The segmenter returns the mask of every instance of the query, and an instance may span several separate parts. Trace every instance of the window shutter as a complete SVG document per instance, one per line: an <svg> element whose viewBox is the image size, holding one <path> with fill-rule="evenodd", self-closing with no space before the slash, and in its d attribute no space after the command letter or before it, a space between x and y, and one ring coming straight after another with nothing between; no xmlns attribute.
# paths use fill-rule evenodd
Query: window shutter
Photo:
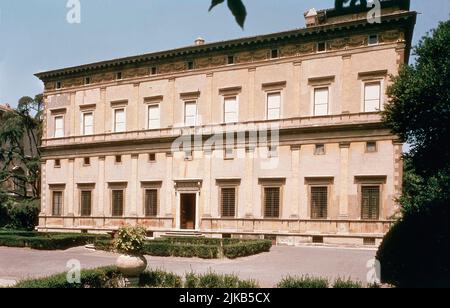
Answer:
<svg viewBox="0 0 450 308"><path fill-rule="evenodd" d="M115 112L115 132L125 132L125 110L123 109L116 109Z"/></svg>
<svg viewBox="0 0 450 308"><path fill-rule="evenodd" d="M315 89L314 96L314 115L317 116L321 116L328 115L329 111L329 89L327 88L318 88L320 89Z"/></svg>
<svg viewBox="0 0 450 308"><path fill-rule="evenodd" d="M280 188L278 187L268 187L264 189L264 199L265 197L264 203L265 205L264 214L266 218L279 218L280 212Z"/></svg>
<svg viewBox="0 0 450 308"><path fill-rule="evenodd" d="M62 192L58 192L57 191L53 192L53 207L52 212L53 216L61 216L62 214L62 201L63 203L62 196Z"/></svg>
<svg viewBox="0 0 450 308"><path fill-rule="evenodd" d="M197 105L196 102L186 102L185 105L185 125L188 126L195 126L196 124L197 109Z"/></svg>
<svg viewBox="0 0 450 308"><path fill-rule="evenodd" d="M221 211L222 217L235 217L236 211L236 188L222 188L221 191Z"/></svg>
<svg viewBox="0 0 450 308"><path fill-rule="evenodd" d="M91 135L94 133L93 120L93 114L91 113L86 113L84 114L83 115L83 134L86 135Z"/></svg>
<svg viewBox="0 0 450 308"><path fill-rule="evenodd" d="M156 217L157 215L158 194L158 190L154 189L150 189L145 191L145 215L148 217Z"/></svg>
<svg viewBox="0 0 450 308"><path fill-rule="evenodd" d="M123 190L113 190L112 193L113 204L112 211L112 216L123 216Z"/></svg>
<svg viewBox="0 0 450 308"><path fill-rule="evenodd" d="M92 210L92 195L91 191L82 191L81 194L81 215L84 216L91 216Z"/></svg>
<svg viewBox="0 0 450 308"><path fill-rule="evenodd" d="M379 220L380 194L380 186L364 186L361 193L362 195L362 203L361 207L362 209L362 213L361 217L365 220Z"/></svg>
<svg viewBox="0 0 450 308"><path fill-rule="evenodd" d="M156 129L160 128L160 109L159 105L151 105L150 107L149 105L148 115L149 119L148 128L151 129Z"/></svg>
<svg viewBox="0 0 450 308"><path fill-rule="evenodd" d="M55 138L59 138L64 137L64 117L60 116L56 117L55 118L55 131L54 136Z"/></svg>
<svg viewBox="0 0 450 308"><path fill-rule="evenodd" d="M281 93L277 92L279 93L269 93L267 96L267 118L268 120L272 120L279 119L281 115Z"/></svg>
<svg viewBox="0 0 450 308"><path fill-rule="evenodd" d="M311 187L311 215L312 219L325 219L327 218L328 196L328 187L324 186L325 187Z"/></svg>
<svg viewBox="0 0 450 308"><path fill-rule="evenodd" d="M238 122L238 107L237 98L235 97L224 98L224 122L227 123L234 123Z"/></svg>
<svg viewBox="0 0 450 308"><path fill-rule="evenodd" d="M377 83L371 83L365 84L365 112L375 112L380 110L381 96L381 85L378 81Z"/></svg>

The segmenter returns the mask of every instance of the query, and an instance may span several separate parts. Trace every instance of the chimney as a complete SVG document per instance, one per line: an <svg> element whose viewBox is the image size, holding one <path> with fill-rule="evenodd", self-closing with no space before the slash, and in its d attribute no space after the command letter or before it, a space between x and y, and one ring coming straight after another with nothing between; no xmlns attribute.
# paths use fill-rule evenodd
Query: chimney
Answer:
<svg viewBox="0 0 450 308"><path fill-rule="evenodd" d="M312 27L318 25L318 14L314 7L304 14L305 19L306 27Z"/></svg>
<svg viewBox="0 0 450 308"><path fill-rule="evenodd" d="M200 46L200 45L204 45L205 44L205 40L202 38L200 37L195 40L195 45Z"/></svg>

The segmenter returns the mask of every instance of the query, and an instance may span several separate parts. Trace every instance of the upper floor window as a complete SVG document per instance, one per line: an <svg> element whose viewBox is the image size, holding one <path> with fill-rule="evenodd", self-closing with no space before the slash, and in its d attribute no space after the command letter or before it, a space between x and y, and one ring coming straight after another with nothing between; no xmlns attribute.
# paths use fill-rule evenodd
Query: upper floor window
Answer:
<svg viewBox="0 0 450 308"><path fill-rule="evenodd" d="M277 49L272 49L271 52L271 58L274 59L279 58L279 50Z"/></svg>
<svg viewBox="0 0 450 308"><path fill-rule="evenodd" d="M280 216L281 200L281 187L264 187L264 217L267 218L279 218Z"/></svg>
<svg viewBox="0 0 450 308"><path fill-rule="evenodd" d="M317 45L317 52L326 52L326 42L319 42Z"/></svg>
<svg viewBox="0 0 450 308"><path fill-rule="evenodd" d="M379 220L380 204L380 186L361 186L361 212L362 210L361 218L364 220Z"/></svg>
<svg viewBox="0 0 450 308"><path fill-rule="evenodd" d="M148 128L151 129L159 129L160 127L160 105L158 104L152 104L154 105L149 105L148 110Z"/></svg>
<svg viewBox="0 0 450 308"><path fill-rule="evenodd" d="M370 82L364 84L364 112L375 112L380 111L381 105L381 82Z"/></svg>
<svg viewBox="0 0 450 308"><path fill-rule="evenodd" d="M87 217L85 216L91 216L92 212L92 191L90 190L84 190L80 192L80 196L81 216Z"/></svg>
<svg viewBox="0 0 450 308"><path fill-rule="evenodd" d="M84 83L86 84L84 85L88 85L91 84L91 78L89 77L85 77Z"/></svg>
<svg viewBox="0 0 450 308"><path fill-rule="evenodd" d="M86 112L82 114L82 134L85 135L93 135L94 133L94 116L92 112Z"/></svg>
<svg viewBox="0 0 450 308"><path fill-rule="evenodd" d="M377 152L377 142L367 142L366 145L366 153L373 153Z"/></svg>
<svg viewBox="0 0 450 308"><path fill-rule="evenodd" d="M121 109L114 109L114 132L125 132L126 128L125 113L125 109L123 108L119 108Z"/></svg>
<svg viewBox="0 0 450 308"><path fill-rule="evenodd" d="M323 144L316 144L315 147L314 155L324 155L326 154L325 145Z"/></svg>
<svg viewBox="0 0 450 308"><path fill-rule="evenodd" d="M156 189L146 189L145 192L145 216L148 217L156 217L158 212L158 190Z"/></svg>
<svg viewBox="0 0 450 308"><path fill-rule="evenodd" d="M60 138L64 137L64 116L56 116L54 119L54 127L55 125L54 132L54 137L56 138Z"/></svg>
<svg viewBox="0 0 450 308"><path fill-rule="evenodd" d="M151 67L150 71L151 75L157 75L158 71L156 66L152 66L154 67Z"/></svg>
<svg viewBox="0 0 450 308"><path fill-rule="evenodd" d="M311 205L311 218L314 219L327 219L328 211L328 186L312 186L311 188L310 195L311 201L310 199Z"/></svg>
<svg viewBox="0 0 450 308"><path fill-rule="evenodd" d="M368 45L377 45L379 42L379 38L377 34L371 34L373 35L369 35L368 40Z"/></svg>
<svg viewBox="0 0 450 308"><path fill-rule="evenodd" d="M275 92L271 93L267 93L267 119L270 120L280 119L281 115L281 92Z"/></svg>
<svg viewBox="0 0 450 308"><path fill-rule="evenodd" d="M123 78L122 73L123 72L117 72L116 74L116 78L117 80L121 80Z"/></svg>
<svg viewBox="0 0 450 308"><path fill-rule="evenodd" d="M122 189L118 190L112 190L111 195L112 193L112 216L114 217L118 217L123 216L124 210L124 190L120 190Z"/></svg>
<svg viewBox="0 0 450 308"><path fill-rule="evenodd" d="M193 70L195 68L194 61L188 61L187 64L187 69L189 70Z"/></svg>
<svg viewBox="0 0 450 308"><path fill-rule="evenodd" d="M56 84L56 89L61 89L62 87L62 83L59 81L57 81Z"/></svg>
<svg viewBox="0 0 450 308"><path fill-rule="evenodd" d="M184 121L186 126L195 126L197 123L197 105L196 101L188 101L190 102L185 102L185 114Z"/></svg>
<svg viewBox="0 0 450 308"><path fill-rule="evenodd" d="M63 192L61 191L53 191L52 194L52 215L55 216L61 216L63 213Z"/></svg>
<svg viewBox="0 0 450 308"><path fill-rule="evenodd" d="M238 101L236 96L232 96L234 97L225 97L224 100L224 122L227 123L234 123L238 122Z"/></svg>
<svg viewBox="0 0 450 308"><path fill-rule="evenodd" d="M329 89L330 88L327 87L323 88L316 88L314 91L314 115L317 116L321 116L328 115L329 111Z"/></svg>
<svg viewBox="0 0 450 308"><path fill-rule="evenodd" d="M220 191L220 195L221 217L230 218L234 218L236 215L236 194L237 188L235 187L221 187Z"/></svg>
<svg viewBox="0 0 450 308"><path fill-rule="evenodd" d="M227 57L227 64L230 65L234 64L235 62L235 57L232 55L231 55Z"/></svg>

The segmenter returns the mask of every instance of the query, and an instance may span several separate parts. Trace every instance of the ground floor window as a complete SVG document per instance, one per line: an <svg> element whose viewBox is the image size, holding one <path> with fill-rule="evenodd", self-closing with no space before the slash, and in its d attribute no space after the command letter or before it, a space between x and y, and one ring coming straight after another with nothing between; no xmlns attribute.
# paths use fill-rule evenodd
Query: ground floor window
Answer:
<svg viewBox="0 0 450 308"><path fill-rule="evenodd" d="M280 216L280 207L281 187L264 187L264 214L265 218L279 218Z"/></svg>
<svg viewBox="0 0 450 308"><path fill-rule="evenodd" d="M236 188L234 187L222 187L221 190L221 216L227 218L234 218L236 215Z"/></svg>
<svg viewBox="0 0 450 308"><path fill-rule="evenodd" d="M158 208L158 190L156 189L146 189L145 192L145 216L150 217L155 217L157 216Z"/></svg>
<svg viewBox="0 0 450 308"><path fill-rule="evenodd" d="M61 191L53 191L52 194L52 215L55 216L62 216L63 214L63 192Z"/></svg>
<svg viewBox="0 0 450 308"><path fill-rule="evenodd" d="M328 187L326 186L312 186L311 189L311 218L314 219L327 219L328 211Z"/></svg>
<svg viewBox="0 0 450 308"><path fill-rule="evenodd" d="M362 212L361 216L363 220L379 220L380 198L380 186L376 185L377 186L361 186L361 206Z"/></svg>
<svg viewBox="0 0 450 308"><path fill-rule="evenodd" d="M124 190L112 190L112 216L118 217L119 216L123 216L124 210Z"/></svg>
<svg viewBox="0 0 450 308"><path fill-rule="evenodd" d="M91 216L92 212L92 191L88 190L83 190L85 191L81 191L81 216Z"/></svg>

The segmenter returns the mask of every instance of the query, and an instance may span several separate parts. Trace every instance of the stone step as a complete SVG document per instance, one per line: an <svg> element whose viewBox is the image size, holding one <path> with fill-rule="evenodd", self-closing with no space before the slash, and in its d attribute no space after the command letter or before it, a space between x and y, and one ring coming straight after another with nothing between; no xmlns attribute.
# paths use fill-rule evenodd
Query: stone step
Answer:
<svg viewBox="0 0 450 308"><path fill-rule="evenodd" d="M174 231L170 232L167 232L160 237L205 237L205 235L200 232L192 231Z"/></svg>

